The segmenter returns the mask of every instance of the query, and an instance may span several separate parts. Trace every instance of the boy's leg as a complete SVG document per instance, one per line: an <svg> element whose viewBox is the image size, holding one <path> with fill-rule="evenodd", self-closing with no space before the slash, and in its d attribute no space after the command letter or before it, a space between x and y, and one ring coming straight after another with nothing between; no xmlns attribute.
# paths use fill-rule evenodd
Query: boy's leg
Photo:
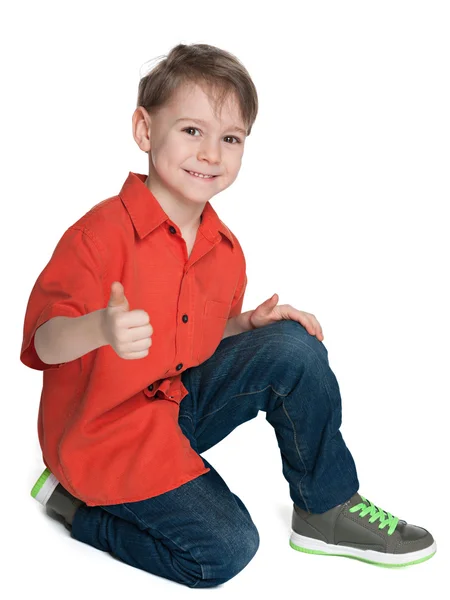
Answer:
<svg viewBox="0 0 450 600"><path fill-rule="evenodd" d="M168 492L143 501L99 507L88 507L83 505L76 511L72 524L72 537L113 555L129 565L193 588L214 587L227 581L240 572L251 561L259 546L259 534L246 508L240 499L230 491L223 479L207 461L203 459L211 471Z"/></svg>
<svg viewBox="0 0 450 600"><path fill-rule="evenodd" d="M388 567L409 565L428 560L436 551L436 542L426 529L409 524L384 511L357 493L359 486L355 465L339 430L341 423L341 401L338 383L329 366L326 347L315 337L309 334L303 326L293 321L281 321L260 329L248 331L222 340L212 357L197 367L185 371L182 376L189 393L180 403L180 421L190 422L192 435L197 441L197 451L202 452L215 445L238 425L255 417L260 409L266 412L266 418L274 428L281 453L283 472L289 484L291 498L294 502L290 543L294 549L305 552L346 556Z"/></svg>
<svg viewBox="0 0 450 600"><path fill-rule="evenodd" d="M281 454L283 473L289 484L291 498L295 504L310 513L322 513L349 499L359 488L355 464L339 430L342 418L340 393L337 380L328 363L328 354L324 345L297 322L284 320L222 340L215 352L207 361L182 373L182 381L190 393L180 403L179 422L192 432L200 454L218 443L240 424L257 416L259 410L266 412L266 419L274 428Z"/></svg>

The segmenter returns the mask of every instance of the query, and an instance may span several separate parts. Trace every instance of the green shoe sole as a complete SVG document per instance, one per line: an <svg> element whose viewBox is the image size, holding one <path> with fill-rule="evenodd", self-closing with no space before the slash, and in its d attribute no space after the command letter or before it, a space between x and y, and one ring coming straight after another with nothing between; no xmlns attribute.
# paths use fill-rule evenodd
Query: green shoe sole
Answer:
<svg viewBox="0 0 450 600"><path fill-rule="evenodd" d="M42 473L34 485L31 491L31 496L39 502L44 506L45 506L48 500L59 483L55 476L51 472L47 467Z"/></svg>
<svg viewBox="0 0 450 600"><path fill-rule="evenodd" d="M374 560L367 558L363 558L362 554L368 554L370 555L379 554L369 550L365 551L354 548L346 547L344 552L331 552L320 550L307 548L296 545L291 539L289 543L293 549L304 553L331 556L337 556L355 559L367 563L386 568L398 568L420 563L428 560L433 557L436 552L436 543L426 549L418 552L411 553L408 557L408 554L399 555L387 554L385 555L388 560L393 562L380 562L380 560ZM404 557L405 561L400 563L393 561L398 561L400 557ZM329 545L337 550L338 546ZM430 551L430 553L424 556L422 555ZM412 556L417 556L411 561Z"/></svg>

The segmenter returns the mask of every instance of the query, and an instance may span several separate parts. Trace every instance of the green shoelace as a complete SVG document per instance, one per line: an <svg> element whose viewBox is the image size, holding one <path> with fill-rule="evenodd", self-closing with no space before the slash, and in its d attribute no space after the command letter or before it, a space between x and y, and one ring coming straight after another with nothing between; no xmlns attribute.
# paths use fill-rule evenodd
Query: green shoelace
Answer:
<svg viewBox="0 0 450 600"><path fill-rule="evenodd" d="M369 522L372 523L379 519L380 521L379 529L383 529L384 527L389 526L388 535L392 535L398 523L399 519L390 514L390 513L379 508L361 495L361 497L364 502L369 504L369 506L363 503L360 503L349 509L350 513L361 511L359 515L362 518L369 514L370 514Z"/></svg>

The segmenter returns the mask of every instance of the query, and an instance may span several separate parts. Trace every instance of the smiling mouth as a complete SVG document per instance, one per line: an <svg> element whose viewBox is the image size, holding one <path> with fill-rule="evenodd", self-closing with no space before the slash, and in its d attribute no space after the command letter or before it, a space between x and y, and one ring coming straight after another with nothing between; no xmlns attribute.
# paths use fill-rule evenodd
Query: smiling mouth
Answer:
<svg viewBox="0 0 450 600"><path fill-rule="evenodd" d="M199 173L200 174L193 174L197 172L190 171L183 169L185 172L198 179L205 179L209 180L213 179L218 176L216 175L207 175Z"/></svg>

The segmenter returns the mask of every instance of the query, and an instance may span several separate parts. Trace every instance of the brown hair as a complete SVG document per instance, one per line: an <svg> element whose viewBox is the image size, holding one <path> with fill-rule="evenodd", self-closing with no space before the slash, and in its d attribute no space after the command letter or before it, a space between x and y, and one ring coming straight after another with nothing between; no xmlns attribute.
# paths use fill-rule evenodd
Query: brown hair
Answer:
<svg viewBox="0 0 450 600"><path fill-rule="evenodd" d="M215 111L222 106L229 94L234 92L238 101L242 118L249 136L258 111L258 100L256 88L248 72L239 60L229 52L207 44L179 44L172 48L168 55L148 73L140 79L138 91L137 106L142 106L150 114L154 113L168 102L179 85L185 83L199 84L206 92L210 90L214 104Z"/></svg>

